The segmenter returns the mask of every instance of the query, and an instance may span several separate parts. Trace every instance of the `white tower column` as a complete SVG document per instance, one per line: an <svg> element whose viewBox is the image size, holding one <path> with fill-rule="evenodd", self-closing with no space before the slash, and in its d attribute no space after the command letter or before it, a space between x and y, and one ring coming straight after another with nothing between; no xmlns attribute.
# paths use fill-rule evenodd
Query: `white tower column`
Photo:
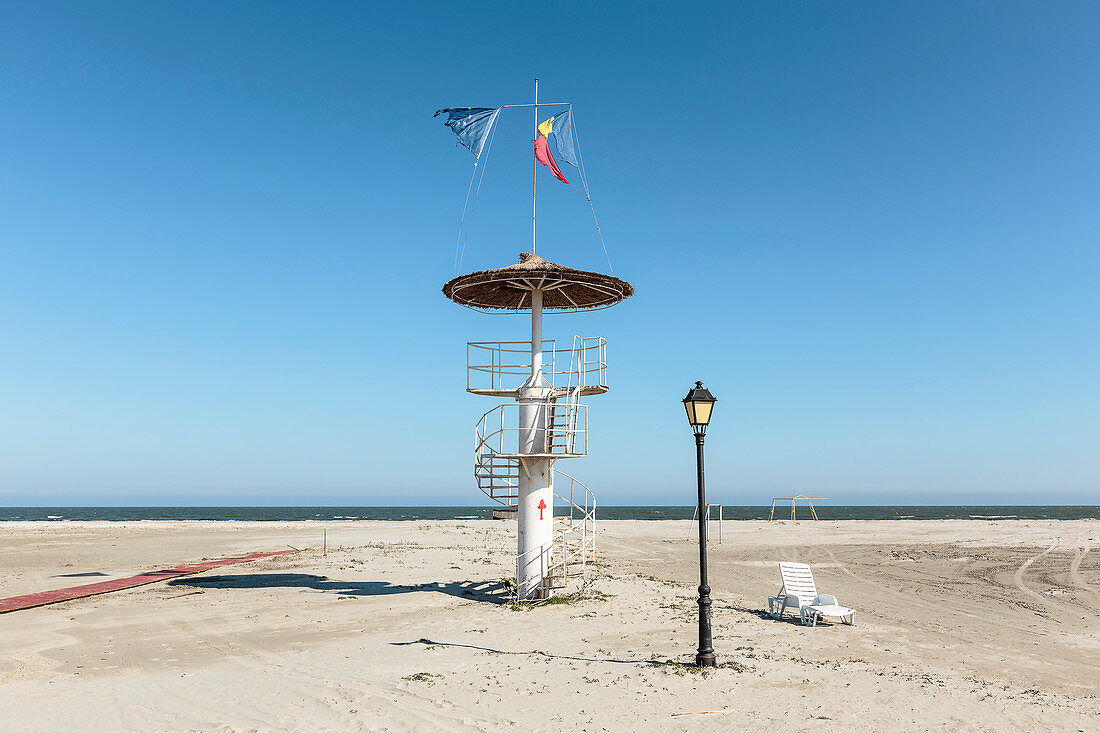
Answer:
<svg viewBox="0 0 1100 733"><path fill-rule="evenodd" d="M539 594L548 563L553 533L553 459L539 456L548 452L547 437L551 392L544 384L543 369L542 307L543 295L542 290L532 290L531 354L531 376L519 392L519 453L533 454L531 458L522 457L518 486L517 514L518 528L518 591L521 598L534 597Z"/></svg>

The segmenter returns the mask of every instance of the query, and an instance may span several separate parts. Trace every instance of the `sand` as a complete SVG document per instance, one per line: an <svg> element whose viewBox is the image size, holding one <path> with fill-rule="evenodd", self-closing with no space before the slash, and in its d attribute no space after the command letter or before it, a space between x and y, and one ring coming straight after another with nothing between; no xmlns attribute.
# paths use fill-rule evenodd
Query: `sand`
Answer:
<svg viewBox="0 0 1100 733"><path fill-rule="evenodd" d="M683 730L1100 730L1100 521L861 521L802 523L725 522L723 543L711 542L715 648L723 667L704 675L687 666L696 648L697 549L689 522L601 521L597 597L518 611L503 601L500 579L511 574L515 523L471 520L444 522L85 522L0 524L0 598L95 581L188 562L295 546L303 552L115 593L0 615L0 730L11 731L466 730ZM764 599L778 589L777 560L812 562L819 588L857 610L855 626L832 624L811 628L767 618ZM329 555L321 552L322 529L328 529Z"/></svg>

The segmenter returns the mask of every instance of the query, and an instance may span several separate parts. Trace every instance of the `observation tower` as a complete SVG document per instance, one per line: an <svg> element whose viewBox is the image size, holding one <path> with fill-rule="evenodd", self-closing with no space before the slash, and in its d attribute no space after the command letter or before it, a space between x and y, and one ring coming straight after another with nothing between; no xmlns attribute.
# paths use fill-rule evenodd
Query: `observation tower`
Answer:
<svg viewBox="0 0 1100 733"><path fill-rule="evenodd" d="M543 314L545 310L580 311L612 307L634 293L631 284L612 276L564 267L525 251L518 264L461 275L443 285L443 295L459 304L483 312L506 311L531 314L530 342L467 342L467 392L507 400L483 414L474 431L474 477L479 488L495 501L517 510L518 540L516 563L516 593L519 601L544 599L578 581L583 584L595 553L595 496L588 487L555 467L558 461L588 455L588 408L579 399L607 392L605 338L573 336L571 345L558 349L556 341L543 339ZM555 497L570 510L568 516L554 517Z"/></svg>
<svg viewBox="0 0 1100 733"><path fill-rule="evenodd" d="M601 244L602 239L589 192L570 102L539 103L537 78L533 104L500 105L496 107L448 107L435 112L448 115L444 123L475 158L456 248L456 274L464 247L462 233L467 209L480 166L492 146L498 117L504 109L534 109L532 176L531 251L522 253L518 264L456 276L443 286L443 295L461 305L484 312L531 313L531 341L467 343L467 392L507 400L481 416L474 435L474 477L479 488L495 501L516 509L519 530L516 563L516 598L521 601L545 599L579 580L583 584L595 553L595 497L588 487L555 467L558 460L582 457L588 453L588 412L579 399L607 392L605 338L575 336L564 349L543 336L543 311L583 311L611 307L634 293L630 284L613 276L568 268L535 255L537 171L540 165L547 167L558 182L575 187L589 205ZM581 189L569 182L550 149L551 137L561 160L577 169ZM554 517L555 497L569 509L568 516ZM553 115L540 123L540 108L555 110Z"/></svg>

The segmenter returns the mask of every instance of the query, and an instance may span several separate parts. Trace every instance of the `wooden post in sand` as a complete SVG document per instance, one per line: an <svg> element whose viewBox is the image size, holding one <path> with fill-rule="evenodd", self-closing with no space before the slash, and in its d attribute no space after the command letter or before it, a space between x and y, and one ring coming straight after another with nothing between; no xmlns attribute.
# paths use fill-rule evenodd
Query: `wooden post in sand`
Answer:
<svg viewBox="0 0 1100 733"><path fill-rule="evenodd" d="M323 556L327 556L327 527L323 531Z"/></svg>

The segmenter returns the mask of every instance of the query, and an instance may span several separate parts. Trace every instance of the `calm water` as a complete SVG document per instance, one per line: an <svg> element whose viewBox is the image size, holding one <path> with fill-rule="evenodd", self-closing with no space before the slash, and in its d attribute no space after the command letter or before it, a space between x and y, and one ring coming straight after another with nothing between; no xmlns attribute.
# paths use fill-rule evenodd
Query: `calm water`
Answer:
<svg viewBox="0 0 1100 733"><path fill-rule="evenodd" d="M361 519L380 520L421 520L490 519L493 507L482 506L396 507L350 506L346 507L0 507L0 521L20 521L39 520L72 521L208 520L291 521L311 520L340 521ZM1100 518L1100 506L833 506L823 504L815 507L820 519L900 520L981 519L987 520L1072 519ZM694 506L599 506L596 517L603 520L626 519L662 520L692 519ZM725 506L722 513L725 519L767 519L771 506ZM776 507L776 519L789 519L790 506ZM808 509L800 505L798 518L810 518Z"/></svg>

